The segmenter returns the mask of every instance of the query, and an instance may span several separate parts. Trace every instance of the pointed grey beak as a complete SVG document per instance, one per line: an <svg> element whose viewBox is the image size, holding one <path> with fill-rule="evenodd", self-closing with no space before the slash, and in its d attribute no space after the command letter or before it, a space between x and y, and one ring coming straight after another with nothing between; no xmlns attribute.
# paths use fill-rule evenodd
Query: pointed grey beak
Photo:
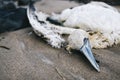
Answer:
<svg viewBox="0 0 120 80"><path fill-rule="evenodd" d="M85 38L84 40L84 44L80 49L80 50L87 58L95 69L99 72L100 72L100 70L99 66L96 61L91 50L91 48L90 43L88 38Z"/></svg>

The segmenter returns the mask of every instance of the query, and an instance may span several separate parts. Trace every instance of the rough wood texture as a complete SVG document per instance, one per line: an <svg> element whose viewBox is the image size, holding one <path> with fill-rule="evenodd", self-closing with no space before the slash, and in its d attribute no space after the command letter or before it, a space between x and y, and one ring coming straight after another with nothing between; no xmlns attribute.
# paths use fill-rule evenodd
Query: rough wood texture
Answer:
<svg viewBox="0 0 120 80"><path fill-rule="evenodd" d="M0 47L0 80L65 80L63 79L70 80L77 80L75 79L82 80L117 80L120 78L119 73L120 75L120 47L118 46L111 48L107 49L93 50L93 54L94 52L95 54L96 59L100 61L99 66L100 64L101 71L100 73L96 72L90 64L82 54L75 51L72 55L68 54L67 53L64 49L55 49L50 46L40 38L35 35L32 31L32 29L25 29L19 31L1 34L0 37L0 46L5 46L6 47L10 49L2 48Z"/></svg>

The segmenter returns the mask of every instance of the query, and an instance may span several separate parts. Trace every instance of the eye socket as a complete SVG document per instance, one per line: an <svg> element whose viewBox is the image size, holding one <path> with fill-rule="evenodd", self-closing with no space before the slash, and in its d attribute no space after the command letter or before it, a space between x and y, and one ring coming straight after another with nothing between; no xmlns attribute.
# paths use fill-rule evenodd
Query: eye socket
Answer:
<svg viewBox="0 0 120 80"><path fill-rule="evenodd" d="M88 34L92 36L94 34L95 33L90 33Z"/></svg>
<svg viewBox="0 0 120 80"><path fill-rule="evenodd" d="M95 34L97 34L97 32L89 32L89 36L90 34L91 36Z"/></svg>

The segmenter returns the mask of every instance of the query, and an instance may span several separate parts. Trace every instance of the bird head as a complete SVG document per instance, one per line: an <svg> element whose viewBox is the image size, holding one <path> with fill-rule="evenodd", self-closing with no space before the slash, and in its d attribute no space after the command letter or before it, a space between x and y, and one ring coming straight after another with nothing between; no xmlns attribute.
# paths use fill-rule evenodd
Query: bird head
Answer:
<svg viewBox="0 0 120 80"><path fill-rule="evenodd" d="M74 49L78 50L83 53L92 65L98 72L100 71L99 66L96 61L93 55L90 44L88 37L89 39L89 36L87 32L83 30L75 30L73 33L72 32L68 38L68 45L66 49L70 52L70 49Z"/></svg>
<svg viewBox="0 0 120 80"><path fill-rule="evenodd" d="M72 49L74 49L79 50L81 46L82 47L84 44L84 39L87 38L88 38L88 33L86 31L79 29L76 30L69 35L68 40L68 46Z"/></svg>

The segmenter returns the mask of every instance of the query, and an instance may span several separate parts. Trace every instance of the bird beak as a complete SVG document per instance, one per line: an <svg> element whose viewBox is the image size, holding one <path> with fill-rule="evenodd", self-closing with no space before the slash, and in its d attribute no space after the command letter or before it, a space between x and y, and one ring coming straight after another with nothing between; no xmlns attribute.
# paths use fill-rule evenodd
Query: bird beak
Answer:
<svg viewBox="0 0 120 80"><path fill-rule="evenodd" d="M84 44L80 49L80 50L86 57L90 62L95 69L99 72L100 70L99 66L96 61L91 50L91 48L90 43L88 38L84 38Z"/></svg>

